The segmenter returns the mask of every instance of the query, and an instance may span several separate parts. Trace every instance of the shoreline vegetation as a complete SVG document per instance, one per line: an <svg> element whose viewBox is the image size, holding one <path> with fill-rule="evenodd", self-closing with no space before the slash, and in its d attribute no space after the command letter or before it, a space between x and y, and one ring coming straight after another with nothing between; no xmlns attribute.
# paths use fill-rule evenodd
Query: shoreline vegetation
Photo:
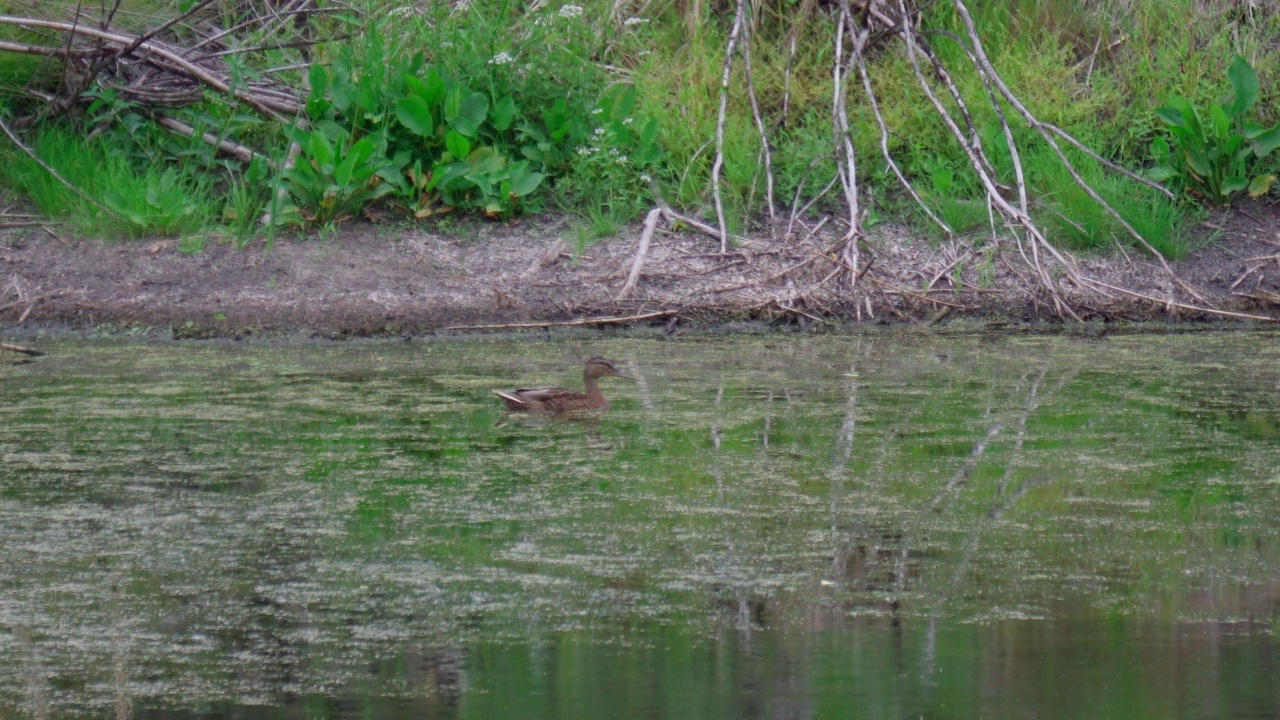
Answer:
<svg viewBox="0 0 1280 720"><path fill-rule="evenodd" d="M4 190L2 319L7 323L171 325L175 335L196 337L313 326L338 335L425 332L456 327L754 320L822 328L853 322L944 322L953 317L1077 322L1160 318L1274 323L1280 316L1280 282L1270 185L1280 173L1279 4L1182 0L1022 0L907 2L900 0L560 3L554 0L443 2L291 0L114 0L100 5L0 0L0 186Z"/></svg>

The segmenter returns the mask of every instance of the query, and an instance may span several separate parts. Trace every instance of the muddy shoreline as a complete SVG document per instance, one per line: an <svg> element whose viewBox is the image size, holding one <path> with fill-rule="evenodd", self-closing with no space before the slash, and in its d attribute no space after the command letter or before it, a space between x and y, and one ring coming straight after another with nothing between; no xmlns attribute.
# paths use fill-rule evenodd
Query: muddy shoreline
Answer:
<svg viewBox="0 0 1280 720"><path fill-rule="evenodd" d="M836 264L821 253L833 238L823 233L786 242L751 240L725 256L711 238L691 232L657 234L632 294L619 298L635 257L639 225L627 228L616 237L578 248L576 227L566 218L531 218L517 224L463 223L443 233L440 228L354 224L329 239L279 238L271 248L259 243L242 252L211 239L198 254L181 252L177 239L109 243L58 238L36 227L0 234L0 331L13 338L51 330L195 338L407 336L436 333L552 327L651 327L665 330L742 324L830 330L872 324L1056 327L1080 324L1057 313L1048 294L1026 282L1026 270L1007 255L965 243L937 244L915 239L902 227L876 227L868 239L872 268L854 287L831 273ZM1203 231L1215 235L1207 247L1172 265L1179 276L1203 296L1200 302L1179 291L1159 265L1137 255L1078 256L1082 270L1098 280L1144 296L1068 290L1068 298L1081 318L1091 323L1266 324L1171 307L1168 300L1259 316L1280 317L1280 208L1256 202L1247 209L1210 219Z"/></svg>

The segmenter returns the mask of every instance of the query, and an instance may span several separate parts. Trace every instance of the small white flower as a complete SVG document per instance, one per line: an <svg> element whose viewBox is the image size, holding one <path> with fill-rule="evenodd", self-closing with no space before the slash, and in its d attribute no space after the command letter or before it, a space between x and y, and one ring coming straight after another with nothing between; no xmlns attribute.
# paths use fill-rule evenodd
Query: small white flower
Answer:
<svg viewBox="0 0 1280 720"><path fill-rule="evenodd" d="M591 111L592 116L593 115L597 115L603 112L603 109L597 107Z"/></svg>
<svg viewBox="0 0 1280 720"><path fill-rule="evenodd" d="M652 181L651 177L647 175L643 174L639 176L639 177L642 182L648 183Z"/></svg>
<svg viewBox="0 0 1280 720"><path fill-rule="evenodd" d="M558 15L563 18L575 18L583 14L583 6L568 4L563 6L559 10Z"/></svg>
<svg viewBox="0 0 1280 720"><path fill-rule="evenodd" d="M619 165L626 164L629 160L628 156L624 155L620 155L616 160Z"/></svg>
<svg viewBox="0 0 1280 720"><path fill-rule="evenodd" d="M444 41L440 43L440 48L452 48L454 45L454 43L450 41Z"/></svg>
<svg viewBox="0 0 1280 720"><path fill-rule="evenodd" d="M609 155L613 156L617 156L619 154L619 150L616 148L610 148L609 151Z"/></svg>
<svg viewBox="0 0 1280 720"><path fill-rule="evenodd" d="M636 25L648 23L649 21L648 19L639 17L629 17L624 22L624 26L628 27Z"/></svg>
<svg viewBox="0 0 1280 720"><path fill-rule="evenodd" d="M577 154L583 156L587 156L593 154L594 149L586 146L579 146L576 150Z"/></svg>
<svg viewBox="0 0 1280 720"><path fill-rule="evenodd" d="M603 127L599 127L595 129L593 134L598 137L603 135L605 133L605 129Z"/></svg>
<svg viewBox="0 0 1280 720"><path fill-rule="evenodd" d="M505 51L497 53L492 59L488 60L488 64L497 65L501 65L508 64L514 61L514 57Z"/></svg>
<svg viewBox="0 0 1280 720"><path fill-rule="evenodd" d="M626 125L632 124L634 122L634 118L632 117L628 117L623 120L623 124Z"/></svg>

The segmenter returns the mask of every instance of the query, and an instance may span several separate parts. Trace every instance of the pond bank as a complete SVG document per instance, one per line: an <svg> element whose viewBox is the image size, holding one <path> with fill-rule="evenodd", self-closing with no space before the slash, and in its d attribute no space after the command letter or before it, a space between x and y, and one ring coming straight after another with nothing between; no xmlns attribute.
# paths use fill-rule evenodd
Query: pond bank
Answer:
<svg viewBox="0 0 1280 720"><path fill-rule="evenodd" d="M416 227L354 224L325 240L280 239L270 249L260 243L243 252L211 239L198 254L181 252L178 240L107 243L56 239L38 228L0 236L0 331L23 334L44 327L171 334L176 338L302 335L332 338L403 335L547 325L645 324L672 328L749 321L805 328L875 322L944 324L960 318L993 323L1062 323L1050 296L1032 282L1011 242L1000 253L959 243L939 245L915 239L902 227L874 227L860 262L864 273L855 287L826 250L839 236L825 231L811 237L798 225L790 242L750 241L722 256L715 240L692 232L656 234L633 292L619 299L635 259L639 225L578 251L576 228L563 218L532 218L516 224L459 224L447 234ZM1258 316L1280 317L1280 210L1257 202L1245 210L1210 220L1203 231L1217 236L1207 247L1170 266L1202 299L1178 292L1164 269L1130 249L1125 256L1079 257L1082 273L1131 293L1082 292L1065 297L1083 320L1105 322L1232 320L1183 307L1171 315L1168 301Z"/></svg>

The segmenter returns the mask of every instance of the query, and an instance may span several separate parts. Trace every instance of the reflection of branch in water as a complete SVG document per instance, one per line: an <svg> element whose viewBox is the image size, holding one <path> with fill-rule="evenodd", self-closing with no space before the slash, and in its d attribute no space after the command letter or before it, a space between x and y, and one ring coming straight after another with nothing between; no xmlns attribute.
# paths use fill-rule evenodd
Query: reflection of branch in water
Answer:
<svg viewBox="0 0 1280 720"><path fill-rule="evenodd" d="M724 584L737 592L736 605L737 630L742 634L744 645L749 647L752 633L752 610L747 585L741 574L733 572L728 568L722 566L716 569L716 574L724 578ZM714 404L714 411L710 431L713 448L718 451L721 446L722 433L720 425L720 413L725 391L723 384L718 387ZM726 506L726 495L720 455L717 451L715 461L712 464L712 473L715 479L718 500L722 511ZM729 514L722 512L720 517L724 535L726 557L736 557L738 549L733 537L732 529L727 520ZM737 558L738 567L742 566L742 558Z"/></svg>
<svg viewBox="0 0 1280 720"><path fill-rule="evenodd" d="M721 406L725 390L723 384L718 387L714 405L716 411L713 416L713 420L710 428L713 447L716 451L720 449L721 441L721 429L719 423Z"/></svg>
<svg viewBox="0 0 1280 720"><path fill-rule="evenodd" d="M845 414L836 440L835 455L830 473L830 530L832 541L832 562L828 574L831 580L844 576L848 559L849 540L860 534L856 528L844 537L838 528L839 508L839 500L843 492L844 475L851 457L856 430L858 400L857 363L850 365L847 375L850 379L847 388Z"/></svg>
<svg viewBox="0 0 1280 720"><path fill-rule="evenodd" d="M936 672L937 633L943 609L950 596L952 590L958 586L971 565L979 545L982 532L988 525L997 520L1024 495L1031 486L1046 479L1042 476L1027 478L1011 495L1006 492L1015 467L1019 464L1026 434L1026 425L1029 417L1037 410L1040 403L1038 389L1049 371L1049 366L1045 366L1028 388L1026 401L1016 423L1017 430L997 496L1002 500L991 506L986 515L977 521L967 537L961 557L954 570L935 598L926 635L922 666L927 676L932 677ZM1053 396L1075 377L1077 369L1073 368L1045 396Z"/></svg>
<svg viewBox="0 0 1280 720"><path fill-rule="evenodd" d="M974 445L969 456L930 501L929 507L941 512L940 504L944 499L952 495L957 486L969 477L980 460L985 453L987 446L1003 429L1000 425L996 424L989 427L986 436ZM995 382L988 387L987 404L983 417L988 418L992 417L995 391ZM1015 393L1030 374L1026 373L1019 380L1015 388Z"/></svg>
<svg viewBox="0 0 1280 720"><path fill-rule="evenodd" d="M632 358L628 358L626 362L627 373L633 380L643 408L651 414L655 408L655 405L647 379L640 365Z"/></svg>
<svg viewBox="0 0 1280 720"><path fill-rule="evenodd" d="M958 485L969 477L979 461L985 453L987 446L1002 430L1001 426L993 425L988 430L984 438L975 443L968 458L935 495L929 503L929 507L941 512L940 504L944 498L950 496Z"/></svg>
<svg viewBox="0 0 1280 720"><path fill-rule="evenodd" d="M772 416L774 392L771 387L768 393L764 415L764 419L763 430L761 438L761 445L762 451L767 449L769 445L772 420Z"/></svg>

